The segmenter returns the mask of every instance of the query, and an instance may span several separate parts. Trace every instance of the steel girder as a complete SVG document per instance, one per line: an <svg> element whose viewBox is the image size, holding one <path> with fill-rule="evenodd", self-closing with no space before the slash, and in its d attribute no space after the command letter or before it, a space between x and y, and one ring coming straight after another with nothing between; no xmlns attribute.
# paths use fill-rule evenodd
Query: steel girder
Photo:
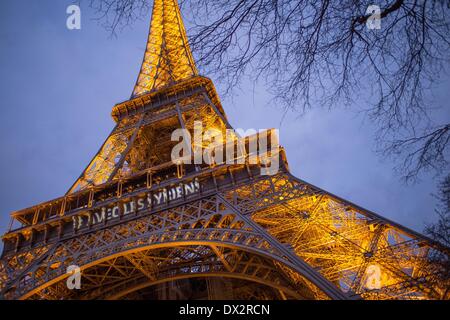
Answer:
<svg viewBox="0 0 450 320"><path fill-rule="evenodd" d="M333 298L349 298L356 295L371 299L400 299L404 298L439 299L449 282L443 276L442 264L430 258L433 252L445 252L446 248L440 248L424 238L405 228L400 228L386 220L286 174L281 174L277 176L253 179L251 183L168 210L148 215L126 223L82 235L59 244L52 248L44 247L42 253L29 256L21 271L17 266L23 255L10 257L2 267L16 270L7 278L21 276L13 291L5 293L5 297L27 298L64 279L67 266L75 264L85 270L109 260L145 250L195 245L240 250L271 259L281 266L292 279L298 278L311 283L315 290ZM368 289L366 271L369 266L377 264L383 272L382 287L376 290ZM333 296L333 288L338 288L342 296Z"/></svg>

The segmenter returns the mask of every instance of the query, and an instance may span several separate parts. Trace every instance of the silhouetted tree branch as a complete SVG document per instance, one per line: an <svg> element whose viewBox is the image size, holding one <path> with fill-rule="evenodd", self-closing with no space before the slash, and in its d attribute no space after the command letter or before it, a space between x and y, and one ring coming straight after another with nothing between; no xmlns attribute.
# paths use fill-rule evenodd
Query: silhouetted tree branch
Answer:
<svg viewBox="0 0 450 320"><path fill-rule="evenodd" d="M97 15L97 20L102 21L102 25L113 35L116 35L117 29L122 27L129 26L137 20L146 16L151 7L152 1L148 0L89 0L89 5L94 10Z"/></svg>
<svg viewBox="0 0 450 320"><path fill-rule="evenodd" d="M418 176L421 171L432 171L440 174L448 172L448 156L450 137L450 124L447 124L423 130L420 135L415 136L413 132L408 138L397 138L391 141L385 140L380 142L384 147L383 151L387 156L392 155L400 157L399 166L403 173L406 180L411 180Z"/></svg>
<svg viewBox="0 0 450 320"><path fill-rule="evenodd" d="M413 179L424 170L438 170L448 167L448 151L449 127L448 118L434 123L429 116L431 109L428 96L440 75L444 74L450 58L450 12L448 0L390 0L370 1L335 0L181 0L189 28L190 42L201 71L224 84L227 92L234 89L246 75L255 81L263 81L278 103L286 110L304 112L312 107L323 106L331 107L351 104L362 109L378 127L377 138L383 155L404 157L399 167L407 180ZM134 19L132 11L136 12L151 2L144 0L91 0L91 4L96 4L99 12L112 14L110 29L114 30L121 23L128 23ZM381 30L369 29L366 25L371 16L367 11L368 5L376 4L380 6Z"/></svg>

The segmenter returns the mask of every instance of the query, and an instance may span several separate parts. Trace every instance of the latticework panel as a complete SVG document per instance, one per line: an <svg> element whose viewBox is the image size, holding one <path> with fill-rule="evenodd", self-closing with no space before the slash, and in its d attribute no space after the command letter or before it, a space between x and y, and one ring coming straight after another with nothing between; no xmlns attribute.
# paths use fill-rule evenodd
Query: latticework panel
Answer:
<svg viewBox="0 0 450 320"><path fill-rule="evenodd" d="M313 283L302 274L308 270L286 255L286 248L281 247L263 232L256 230L252 222L235 211L218 195L165 211L143 217L136 217L136 220L83 235L55 244L45 258L29 262L30 268L14 278L8 283L10 290L4 294L6 298L23 297L28 298L35 295L48 298L71 297L71 293L64 289L67 268L73 264L89 270L87 276L93 271L92 266L96 266L95 275L107 281L103 284L109 286L114 277L107 271L110 267L104 266L105 261L115 261L124 255L129 263L149 279L164 279L169 276L158 260L164 256L157 256L151 259L141 250L154 250L154 248L169 248L190 245L196 245L199 249L203 246L214 253L215 263L220 263L218 267L210 266L205 270L207 275L215 275L220 267L233 275L239 270L240 277L255 279L263 279L270 276L273 283L284 289L281 279L286 279L293 287L286 287L285 291L290 295L311 299L320 296L318 289L312 290ZM172 254L169 259L165 259L165 263L176 265L178 272L184 272L184 277L201 274L204 267L191 265L180 268L179 262L184 258L181 254ZM245 252L252 266L238 267L242 261L237 255L230 253L231 249ZM277 277L266 269L267 262L261 263L262 258L270 260L277 271ZM209 263L210 260L200 260L195 263ZM280 268L280 263L285 268Z"/></svg>
<svg viewBox="0 0 450 320"><path fill-rule="evenodd" d="M312 186L285 175L280 175L276 177L264 179L227 195L240 209L251 214L252 218L262 226L279 241L292 247L297 255L344 291L370 299L443 299L449 283L447 276L448 258L446 253L441 256L441 261L432 258L438 249L422 237L416 237L407 230L392 224L384 219Z"/></svg>
<svg viewBox="0 0 450 320"><path fill-rule="evenodd" d="M194 149L199 147L201 156L205 150L212 142L224 143L221 138L226 136L227 126L223 117L204 94L194 94L178 100L174 103L167 103L156 109L151 108L133 116L123 118L117 125L93 159L70 189L69 194L91 187L98 186L117 178L128 177L147 169L167 165L174 164L171 155L171 151L178 141L172 141L172 133L177 129L186 128L190 134L192 162L194 164ZM214 134L219 134L220 139L214 140L215 136L208 135L208 130L212 129ZM200 130L196 133L195 122L200 123ZM235 140L237 135L231 134L230 139ZM194 137L200 137L200 142Z"/></svg>
<svg viewBox="0 0 450 320"><path fill-rule="evenodd" d="M145 54L141 69L132 95L133 97L156 90L184 79L188 78L197 74L197 70L188 44L185 30L181 19L181 15L176 0L155 0L153 8L151 25Z"/></svg>

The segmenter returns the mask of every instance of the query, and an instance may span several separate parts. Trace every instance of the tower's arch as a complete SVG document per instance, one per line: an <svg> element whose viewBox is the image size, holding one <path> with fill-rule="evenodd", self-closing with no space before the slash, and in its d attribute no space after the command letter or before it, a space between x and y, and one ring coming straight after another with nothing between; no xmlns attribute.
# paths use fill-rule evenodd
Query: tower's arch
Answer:
<svg viewBox="0 0 450 320"><path fill-rule="evenodd" d="M282 298L307 299L327 298L317 287L305 278L298 275L294 267L281 258L242 244L225 244L221 242L205 240L201 241L176 241L159 244L147 245L121 251L83 265L79 265L81 272L81 290L69 290L66 284L69 274L63 274L37 287L23 295L21 299L45 298L50 291L52 299L64 298L79 299L118 299L132 292L145 288L161 284L185 279L202 278L225 278L241 280L260 285L278 291ZM178 261L174 264L173 257L177 257Z"/></svg>

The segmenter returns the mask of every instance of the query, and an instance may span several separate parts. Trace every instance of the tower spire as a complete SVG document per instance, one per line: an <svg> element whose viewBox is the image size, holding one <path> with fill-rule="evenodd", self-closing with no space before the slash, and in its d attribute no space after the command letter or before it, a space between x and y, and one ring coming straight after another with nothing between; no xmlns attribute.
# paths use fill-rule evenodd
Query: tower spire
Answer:
<svg viewBox="0 0 450 320"><path fill-rule="evenodd" d="M141 68L131 98L157 90L171 84L198 74L187 39L185 28L183 23L178 5L177 0L154 0L150 29L145 53Z"/></svg>

